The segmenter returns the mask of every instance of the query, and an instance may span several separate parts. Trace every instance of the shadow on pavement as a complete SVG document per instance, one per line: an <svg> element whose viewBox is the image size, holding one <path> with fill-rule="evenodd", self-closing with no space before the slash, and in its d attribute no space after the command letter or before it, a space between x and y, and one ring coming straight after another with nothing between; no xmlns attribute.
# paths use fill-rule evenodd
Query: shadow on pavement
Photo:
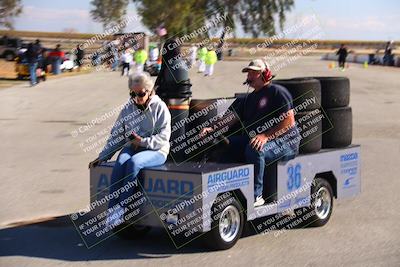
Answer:
<svg viewBox="0 0 400 267"><path fill-rule="evenodd" d="M54 259L69 261L83 261L123 259L164 258L168 258L175 254L195 253L207 251L200 240L195 240L183 248L176 249L169 237L163 229L154 229L143 238L136 240L123 240L114 236L89 249L87 249L71 221L69 215L58 217L47 221L20 225L14 225L13 227L0 230L0 256L21 256Z"/></svg>

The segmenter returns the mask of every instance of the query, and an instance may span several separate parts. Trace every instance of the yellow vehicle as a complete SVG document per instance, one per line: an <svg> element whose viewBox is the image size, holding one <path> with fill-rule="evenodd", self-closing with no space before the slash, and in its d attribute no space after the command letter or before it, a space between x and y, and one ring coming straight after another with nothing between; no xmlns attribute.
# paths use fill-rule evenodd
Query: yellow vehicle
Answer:
<svg viewBox="0 0 400 267"><path fill-rule="evenodd" d="M21 80L25 78L29 78L30 76L29 69L29 65L23 55L21 55L16 58L15 69L16 74L17 72L17 79ZM36 73L38 81L42 80L45 81L46 79L46 73L43 69L38 67L36 70Z"/></svg>

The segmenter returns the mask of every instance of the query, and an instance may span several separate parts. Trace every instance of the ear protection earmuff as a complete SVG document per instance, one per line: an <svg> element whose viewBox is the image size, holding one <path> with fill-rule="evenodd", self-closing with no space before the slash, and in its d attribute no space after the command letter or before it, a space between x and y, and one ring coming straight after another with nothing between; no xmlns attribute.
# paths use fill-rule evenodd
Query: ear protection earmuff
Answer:
<svg viewBox="0 0 400 267"><path fill-rule="evenodd" d="M272 72L267 64L263 61L265 68L265 69L261 74L264 81L264 82L268 82L269 81L273 78L272 73Z"/></svg>

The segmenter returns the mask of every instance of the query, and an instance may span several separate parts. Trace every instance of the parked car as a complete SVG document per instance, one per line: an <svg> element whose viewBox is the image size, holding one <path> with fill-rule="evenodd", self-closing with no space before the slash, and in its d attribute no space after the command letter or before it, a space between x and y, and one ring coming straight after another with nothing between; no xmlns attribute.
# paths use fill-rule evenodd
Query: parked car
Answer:
<svg viewBox="0 0 400 267"><path fill-rule="evenodd" d="M18 53L18 52L22 47L23 44L21 39L17 38L12 38L4 37L0 39L0 56L4 58L8 61L12 61L17 57Z"/></svg>

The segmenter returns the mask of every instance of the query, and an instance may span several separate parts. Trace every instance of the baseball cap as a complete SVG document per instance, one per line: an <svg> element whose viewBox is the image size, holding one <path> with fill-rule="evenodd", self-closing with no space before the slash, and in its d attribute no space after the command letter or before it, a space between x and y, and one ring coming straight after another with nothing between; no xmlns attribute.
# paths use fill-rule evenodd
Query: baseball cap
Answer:
<svg viewBox="0 0 400 267"><path fill-rule="evenodd" d="M264 70L269 69L269 67L267 63L261 59L255 59L250 62L248 66L242 69L242 72L248 72L249 70L262 71L266 71Z"/></svg>

